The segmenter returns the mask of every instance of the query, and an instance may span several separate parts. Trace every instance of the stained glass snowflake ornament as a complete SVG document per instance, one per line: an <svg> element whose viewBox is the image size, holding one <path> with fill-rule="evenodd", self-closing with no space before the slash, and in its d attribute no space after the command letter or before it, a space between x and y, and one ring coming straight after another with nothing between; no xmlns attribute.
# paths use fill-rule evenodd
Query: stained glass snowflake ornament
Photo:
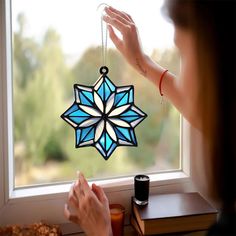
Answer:
<svg viewBox="0 0 236 236"><path fill-rule="evenodd" d="M74 86L74 90L75 100L71 107L60 116L75 129L76 148L91 146L94 146L106 160L107 160L118 146L137 146L137 142L134 129L140 122L144 120L147 115L136 106L134 104L134 86L125 86L119 87L115 86L107 76L108 69L105 65L100 70L101 75L94 85L95 86L87 86L76 84Z"/></svg>

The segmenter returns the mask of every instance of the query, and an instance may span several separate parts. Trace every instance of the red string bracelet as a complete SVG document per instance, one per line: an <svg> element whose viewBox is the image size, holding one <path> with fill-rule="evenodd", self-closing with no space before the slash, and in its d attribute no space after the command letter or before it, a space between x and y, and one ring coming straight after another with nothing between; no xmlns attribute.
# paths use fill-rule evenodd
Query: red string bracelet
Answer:
<svg viewBox="0 0 236 236"><path fill-rule="evenodd" d="M169 70L164 70L164 71L161 75L159 82L159 92L161 96L165 95L162 93L162 86L161 88L162 84L162 81L164 77L164 76L168 71Z"/></svg>

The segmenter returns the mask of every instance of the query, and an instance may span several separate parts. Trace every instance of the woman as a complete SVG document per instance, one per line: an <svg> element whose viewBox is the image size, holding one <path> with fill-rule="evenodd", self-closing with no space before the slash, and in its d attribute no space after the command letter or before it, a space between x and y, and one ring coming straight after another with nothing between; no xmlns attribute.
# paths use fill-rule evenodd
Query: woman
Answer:
<svg viewBox="0 0 236 236"><path fill-rule="evenodd" d="M175 26L175 43L179 50L181 57L181 74L178 83L173 75L165 70L150 59L142 50L135 24L130 16L111 7L106 7L104 20L108 25L109 35L116 47L132 66L146 78L152 81L155 86L159 87L160 91L180 112L194 126L201 130L205 139L207 156L205 166L208 173L209 191L210 196L220 204L221 213L218 222L209 229L208 235L236 235L235 207L236 203L236 149L234 145L236 141L235 136L236 130L235 126L236 120L236 68L235 64L236 46L236 1L186 0L170 0L165 2L164 10ZM109 214L109 204L103 190L94 184L91 189L81 173L79 179L69 193L69 204L65 208L65 214L68 219L80 225L87 235L112 235ZM122 39L118 38L115 33L114 28L121 32ZM75 210L71 213L71 208Z"/></svg>

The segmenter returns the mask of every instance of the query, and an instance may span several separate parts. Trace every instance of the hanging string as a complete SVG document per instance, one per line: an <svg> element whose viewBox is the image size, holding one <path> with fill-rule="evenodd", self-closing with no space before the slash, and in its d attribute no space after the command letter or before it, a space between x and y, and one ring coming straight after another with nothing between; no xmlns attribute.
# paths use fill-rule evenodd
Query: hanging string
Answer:
<svg viewBox="0 0 236 236"><path fill-rule="evenodd" d="M103 17L103 13L101 16L101 29L102 45L102 61L104 67L106 65L107 53L107 24L104 22Z"/></svg>
<svg viewBox="0 0 236 236"><path fill-rule="evenodd" d="M106 65L107 49L107 25L103 20L103 16L104 8L109 5L105 3L102 3L98 5L97 10L99 10L102 6L103 8L101 12L101 38L102 44L101 42L102 54L102 62L104 67Z"/></svg>
<svg viewBox="0 0 236 236"><path fill-rule="evenodd" d="M103 20L103 15L101 15L101 33L102 49L102 58L103 66L106 66L107 49L107 25ZM105 23L105 28L104 26Z"/></svg>

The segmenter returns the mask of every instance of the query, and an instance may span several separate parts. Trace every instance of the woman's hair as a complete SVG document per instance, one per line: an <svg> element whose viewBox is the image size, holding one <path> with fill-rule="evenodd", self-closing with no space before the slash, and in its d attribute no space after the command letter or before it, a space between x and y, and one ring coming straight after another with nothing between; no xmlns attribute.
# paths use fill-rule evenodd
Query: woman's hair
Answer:
<svg viewBox="0 0 236 236"><path fill-rule="evenodd" d="M211 192L214 196L221 200L224 208L234 208L236 196L236 1L204 0L166 0L163 10L166 11L166 15L172 20L175 26L188 30L194 37L197 53L197 65L199 81L198 82L198 97L199 111L201 116L202 130L207 141L209 149L208 158L209 162L208 171L211 171Z"/></svg>

